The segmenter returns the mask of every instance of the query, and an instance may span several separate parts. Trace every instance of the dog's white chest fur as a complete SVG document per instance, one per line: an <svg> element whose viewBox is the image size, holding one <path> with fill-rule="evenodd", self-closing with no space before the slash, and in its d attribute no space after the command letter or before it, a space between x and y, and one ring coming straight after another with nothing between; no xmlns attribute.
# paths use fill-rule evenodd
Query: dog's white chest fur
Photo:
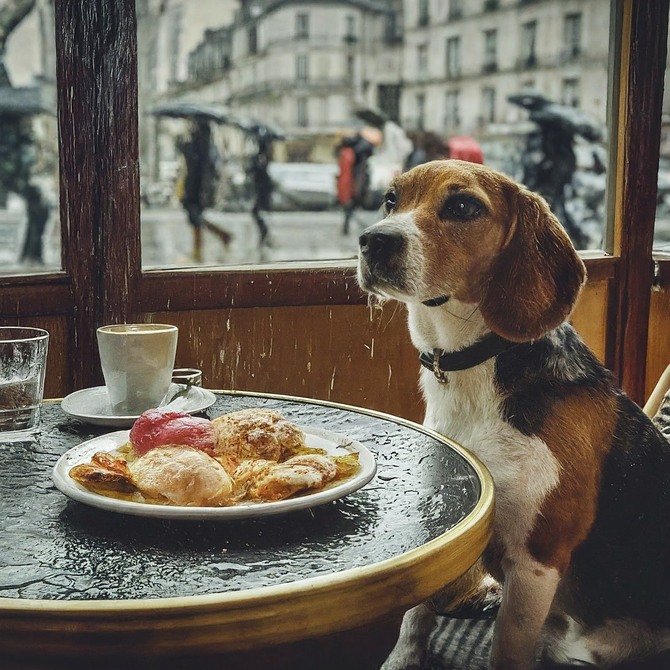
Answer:
<svg viewBox="0 0 670 670"><path fill-rule="evenodd" d="M543 500L558 483L559 466L553 454L541 439L524 435L503 420L501 412L501 398L494 382L494 360L489 360L470 369L448 373L448 383L440 383L429 370L422 369L421 384L426 403L425 425L453 440L475 454L489 470L494 480L496 489L496 526L505 530L500 534L507 539L507 551L513 551L525 542ZM458 320L454 329L444 329L450 319L438 313L416 314L410 308L410 331L415 345L421 350L436 348L454 349L462 346L458 333ZM451 332L451 342L438 342L432 333ZM470 314L469 327L477 316ZM442 327L436 329L438 318Z"/></svg>

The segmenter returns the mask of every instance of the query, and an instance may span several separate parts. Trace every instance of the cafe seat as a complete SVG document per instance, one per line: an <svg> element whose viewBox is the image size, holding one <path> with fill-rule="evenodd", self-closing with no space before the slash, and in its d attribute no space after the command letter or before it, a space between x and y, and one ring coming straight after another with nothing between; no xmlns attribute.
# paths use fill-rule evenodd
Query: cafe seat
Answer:
<svg viewBox="0 0 670 670"><path fill-rule="evenodd" d="M659 380L650 395L643 409L648 416L653 417L657 415L661 409L662 405L666 406L670 404L670 399L667 394L670 390L670 365L668 365L660 376Z"/></svg>

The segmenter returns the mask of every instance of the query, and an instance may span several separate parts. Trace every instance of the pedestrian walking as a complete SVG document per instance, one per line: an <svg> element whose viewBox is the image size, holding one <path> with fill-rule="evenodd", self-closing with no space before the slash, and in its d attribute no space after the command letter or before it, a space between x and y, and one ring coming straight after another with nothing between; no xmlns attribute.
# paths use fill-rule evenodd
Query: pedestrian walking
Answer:
<svg viewBox="0 0 670 670"><path fill-rule="evenodd" d="M0 113L0 201L5 201L9 192L15 193L24 201L27 218L26 232L23 243L20 258L23 263L40 265L44 263L43 252L43 238L50 212L50 206L41 189L33 180L33 172L37 157L37 149L32 127L32 116L17 113Z"/></svg>
<svg viewBox="0 0 670 670"><path fill-rule="evenodd" d="M274 185L269 172L269 165L272 155L273 134L266 128L259 125L254 132L257 150L251 161L249 171L254 190L254 200L251 213L259 232L259 246L272 246L269 234L269 229L262 212L270 212L272 208L272 197Z"/></svg>
<svg viewBox="0 0 670 670"><path fill-rule="evenodd" d="M574 145L579 135L591 143L601 140L601 129L590 119L577 109L552 102L539 92L532 90L524 90L518 94L507 97L509 101L529 111L529 119L535 123L536 130L528 134L522 157L523 174L522 180L526 187L542 195L547 201L552 211L560 221L577 249L585 249L588 245L588 238L579 221L576 220L566 206L569 191L571 187L577 164Z"/></svg>
<svg viewBox="0 0 670 670"><path fill-rule="evenodd" d="M187 140L178 142L178 147L184 157L186 170L184 177L181 203L187 214L189 223L193 230L193 259L197 262L202 262L202 233L205 228L218 237L226 247L230 244L233 235L215 225L204 216L205 209L214 205L218 172L216 162L216 152L211 140L211 129L208 121L195 117L191 123L191 131Z"/></svg>
<svg viewBox="0 0 670 670"><path fill-rule="evenodd" d="M345 236L349 234L351 220L356 208L363 206L369 187L369 180L368 161L374 152L375 144L359 132L354 135L343 138L337 149L339 171L337 181L337 194L339 204L343 207L344 215L342 232Z"/></svg>

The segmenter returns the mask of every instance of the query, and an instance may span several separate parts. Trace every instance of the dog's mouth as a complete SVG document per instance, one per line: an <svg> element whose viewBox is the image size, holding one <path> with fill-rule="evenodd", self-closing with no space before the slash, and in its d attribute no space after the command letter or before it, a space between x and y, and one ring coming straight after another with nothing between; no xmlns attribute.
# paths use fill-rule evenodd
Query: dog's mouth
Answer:
<svg viewBox="0 0 670 670"><path fill-rule="evenodd" d="M397 273L386 267L373 266L363 257L359 260L358 273L358 282L362 289L382 299L393 299L408 303L420 302L427 307L439 307L450 301L451 295L444 294L424 300L420 299L422 294L426 296L426 292L421 290L403 273Z"/></svg>
<svg viewBox="0 0 670 670"><path fill-rule="evenodd" d="M381 222L365 230L359 238L359 249L358 282L364 290L383 299L389 298L408 303L419 302L430 307L436 307L444 304L451 298L450 294L441 294L433 295L422 284L421 260L423 255L415 253L419 243L411 233L391 223Z"/></svg>
<svg viewBox="0 0 670 670"><path fill-rule="evenodd" d="M361 257L359 262L358 271L358 281L361 287L366 291L377 295L383 298L394 298L401 299L410 293L409 287L403 274L380 263L372 263L364 257Z"/></svg>

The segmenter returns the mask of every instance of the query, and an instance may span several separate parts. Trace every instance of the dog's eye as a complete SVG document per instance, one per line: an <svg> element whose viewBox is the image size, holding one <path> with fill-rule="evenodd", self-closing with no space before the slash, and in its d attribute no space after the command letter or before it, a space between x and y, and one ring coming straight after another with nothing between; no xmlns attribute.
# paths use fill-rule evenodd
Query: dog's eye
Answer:
<svg viewBox="0 0 670 670"><path fill-rule="evenodd" d="M395 207L397 203L396 195L394 191L390 191L385 194L384 199L384 204L385 208L389 211Z"/></svg>
<svg viewBox="0 0 670 670"><path fill-rule="evenodd" d="M447 218L459 220L469 220L475 218L483 211L484 207L481 202L472 196L464 195L452 195L444 203L440 214L442 218Z"/></svg>

